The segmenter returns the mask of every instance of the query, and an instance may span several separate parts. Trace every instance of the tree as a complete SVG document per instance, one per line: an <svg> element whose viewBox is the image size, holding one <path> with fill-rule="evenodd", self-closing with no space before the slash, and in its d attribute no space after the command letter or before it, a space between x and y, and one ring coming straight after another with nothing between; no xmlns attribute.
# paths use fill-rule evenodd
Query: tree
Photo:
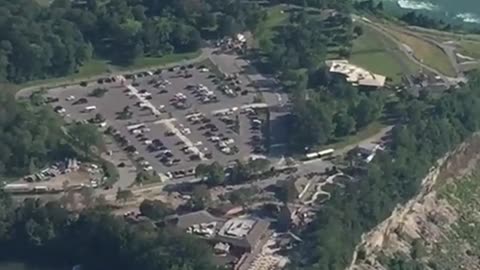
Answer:
<svg viewBox="0 0 480 270"><path fill-rule="evenodd" d="M168 228L130 224L124 219L113 216L106 208L91 208L81 211L71 212L58 202L45 203L39 200L28 199L13 207L7 200L0 200L0 214L0 228L5 228L5 233L0 233L0 251L6 259L15 258L34 264L39 264L46 256L50 257L56 254L62 257L66 261L48 262L41 263L51 267L68 267L80 256L82 260L82 265L98 269L108 269L112 267L126 270L143 269L147 270L162 269L186 269L205 270L216 269L211 259L210 252L204 253L209 248L206 244L198 239ZM98 256L109 261L98 260ZM25 250L32 251L27 254ZM103 247L97 249L91 247Z"/></svg>
<svg viewBox="0 0 480 270"><path fill-rule="evenodd" d="M92 91L89 95L89 96L94 97L100 98L104 96L108 91L108 89L106 88L98 87L93 90Z"/></svg>
<svg viewBox="0 0 480 270"><path fill-rule="evenodd" d="M346 113L345 112L341 112L341 113L336 114L333 121L336 123L335 130L335 136L340 137L346 136L351 134L356 131L356 126L355 119Z"/></svg>
<svg viewBox="0 0 480 270"><path fill-rule="evenodd" d="M357 129L364 127L370 123L378 118L381 112L381 111L376 102L370 98L362 98L360 102L358 104L355 110L356 124L357 122Z"/></svg>
<svg viewBox="0 0 480 270"><path fill-rule="evenodd" d="M160 181L159 175L154 171L153 172L149 172L142 170L138 172L135 179L135 183L139 185L141 185L145 183L149 183L156 182Z"/></svg>
<svg viewBox="0 0 480 270"><path fill-rule="evenodd" d="M232 16L228 15L222 15L224 16L220 16L220 18L218 22L219 26L218 32L220 37L229 37L233 36L238 33L239 33L241 27L240 26Z"/></svg>
<svg viewBox="0 0 480 270"><path fill-rule="evenodd" d="M69 128L68 132L77 144L78 143L86 155L88 156L93 147L99 147L103 145L103 139L101 135L95 126L91 124L75 124Z"/></svg>
<svg viewBox="0 0 480 270"><path fill-rule="evenodd" d="M163 218L173 213L173 211L168 204L165 203L159 200L144 200L140 205L139 210L142 215L154 220L158 220Z"/></svg>
<svg viewBox="0 0 480 270"><path fill-rule="evenodd" d="M193 189L190 201L189 200L189 205L191 209L196 210L204 209L208 207L210 205L211 201L211 195L206 185L198 185L193 188Z"/></svg>
<svg viewBox="0 0 480 270"><path fill-rule="evenodd" d="M248 162L249 171L253 173L261 173L269 169L271 163L270 162L268 159L261 158L257 158L252 160Z"/></svg>
<svg viewBox="0 0 480 270"><path fill-rule="evenodd" d="M358 37L362 35L363 33L363 29L362 27L357 25L357 27L356 25L353 29L353 33Z"/></svg>
<svg viewBox="0 0 480 270"><path fill-rule="evenodd" d="M230 169L229 182L229 184L241 184L246 182L250 179L251 175L251 171L247 163L240 161L238 159L234 167Z"/></svg>
<svg viewBox="0 0 480 270"><path fill-rule="evenodd" d="M101 123L106 121L105 117L101 114L100 113L96 113L93 120L94 120L95 123Z"/></svg>
<svg viewBox="0 0 480 270"><path fill-rule="evenodd" d="M214 162L209 165L201 164L197 166L195 171L197 177L201 177L206 179L206 182L208 186L216 186L221 185L224 183L225 177L224 169L218 162Z"/></svg>
<svg viewBox="0 0 480 270"><path fill-rule="evenodd" d="M119 188L118 189L116 195L116 200L118 201L122 201L124 203L128 200L132 198L134 194L133 193L132 191L127 189L128 190L123 190Z"/></svg>

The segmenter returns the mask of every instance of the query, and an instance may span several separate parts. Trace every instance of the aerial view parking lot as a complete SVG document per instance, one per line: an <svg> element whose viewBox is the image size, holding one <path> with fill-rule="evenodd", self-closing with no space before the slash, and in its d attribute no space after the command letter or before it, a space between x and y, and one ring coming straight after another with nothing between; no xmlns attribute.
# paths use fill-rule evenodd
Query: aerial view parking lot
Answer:
<svg viewBox="0 0 480 270"><path fill-rule="evenodd" d="M199 163L214 160L226 165L233 160L247 158L251 155L262 155L265 150L262 135L262 129L265 123L265 103L254 103L256 94L253 88L238 78L238 74L229 74L222 79L201 63L165 69L160 69L99 79L95 82L82 82L82 84L49 90L47 96L55 110L68 121L89 121L108 131L122 148L130 154L140 168L146 171L154 171L168 178L180 178L194 175L194 169Z"/></svg>

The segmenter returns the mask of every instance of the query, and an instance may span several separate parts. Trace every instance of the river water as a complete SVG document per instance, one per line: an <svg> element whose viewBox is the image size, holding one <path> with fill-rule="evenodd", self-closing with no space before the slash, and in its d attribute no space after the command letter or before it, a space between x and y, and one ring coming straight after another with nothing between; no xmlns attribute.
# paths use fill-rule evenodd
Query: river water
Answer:
<svg viewBox="0 0 480 270"><path fill-rule="evenodd" d="M40 267L36 267L22 263L12 262L0 262L0 270L58 270L60 269L46 268Z"/></svg>
<svg viewBox="0 0 480 270"><path fill-rule="evenodd" d="M408 10L417 10L425 12L439 18L470 23L480 24L480 0L383 0L386 5L390 8L394 8Z"/></svg>

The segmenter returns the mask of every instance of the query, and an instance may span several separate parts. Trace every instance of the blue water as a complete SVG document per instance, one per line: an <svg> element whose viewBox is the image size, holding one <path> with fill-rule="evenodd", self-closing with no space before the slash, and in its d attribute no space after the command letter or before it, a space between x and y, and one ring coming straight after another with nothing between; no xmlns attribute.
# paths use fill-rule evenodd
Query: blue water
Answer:
<svg viewBox="0 0 480 270"><path fill-rule="evenodd" d="M449 20L460 21L467 23L471 23L480 24L480 0L389 0L383 1L391 8L393 7L400 8L404 10L416 10L425 12L437 17Z"/></svg>

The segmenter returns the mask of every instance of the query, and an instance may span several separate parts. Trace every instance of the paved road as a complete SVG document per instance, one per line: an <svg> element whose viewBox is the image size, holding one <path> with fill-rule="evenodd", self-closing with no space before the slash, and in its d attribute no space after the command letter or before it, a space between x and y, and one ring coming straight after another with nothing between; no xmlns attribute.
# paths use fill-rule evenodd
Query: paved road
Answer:
<svg viewBox="0 0 480 270"><path fill-rule="evenodd" d="M48 83L41 84L24 88L19 90L15 95L16 98L22 98L29 97L33 92L37 91L42 88L53 88L64 87L69 85L78 84L84 81L90 82L91 81L96 81L101 78L110 77L127 73L136 73L149 70L160 68L167 68L180 65L186 65L196 63L208 59L208 49L202 49L200 55L195 58L167 64L163 65L153 66L137 69L127 70L115 72L110 72L104 73L90 77L86 78L82 78L60 82Z"/></svg>
<svg viewBox="0 0 480 270"><path fill-rule="evenodd" d="M112 189L116 191L118 188L122 189L126 189L130 187L134 183L137 173L136 168L123 150L120 149L114 144L108 146L112 152L111 156L104 154L103 153L102 158L110 162L116 166L119 164L119 161L125 163L125 166L121 168L117 166L118 174L119 172L119 177L118 181L114 183Z"/></svg>

